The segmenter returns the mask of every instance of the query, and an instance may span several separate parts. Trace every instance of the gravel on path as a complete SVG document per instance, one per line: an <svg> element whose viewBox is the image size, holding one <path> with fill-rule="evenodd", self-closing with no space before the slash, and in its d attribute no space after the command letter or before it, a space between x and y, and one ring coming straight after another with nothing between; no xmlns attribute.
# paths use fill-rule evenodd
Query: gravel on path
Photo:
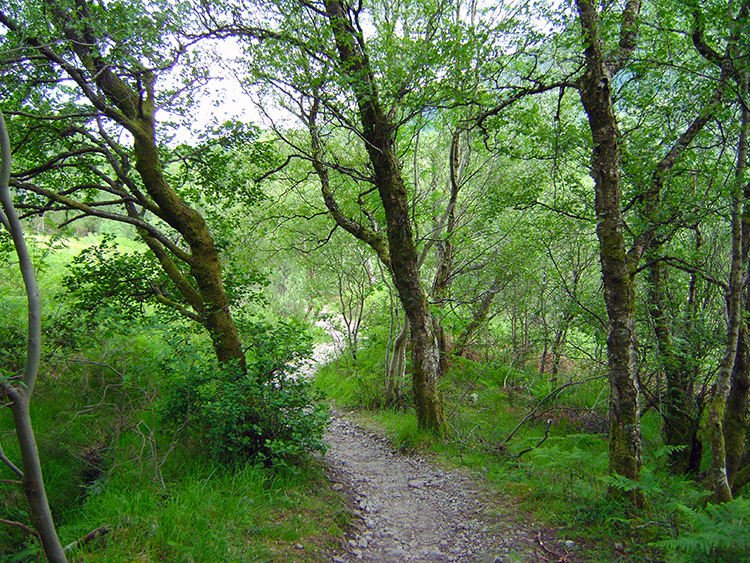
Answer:
<svg viewBox="0 0 750 563"><path fill-rule="evenodd" d="M459 470L446 468L416 455L408 455L394 450L388 438L367 430L338 411L333 413L331 426L325 437L329 447L325 457L333 489L347 494L357 518L343 548L330 555L333 563L375 562L449 562L516 563L547 562L572 563L564 546L546 543L530 524L514 515L511 508L501 504L475 481Z"/></svg>

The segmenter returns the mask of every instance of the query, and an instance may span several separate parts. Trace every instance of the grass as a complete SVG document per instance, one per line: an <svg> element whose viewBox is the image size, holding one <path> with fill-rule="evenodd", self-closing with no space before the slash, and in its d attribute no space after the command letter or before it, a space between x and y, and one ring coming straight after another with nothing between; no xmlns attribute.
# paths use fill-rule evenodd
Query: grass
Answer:
<svg viewBox="0 0 750 563"><path fill-rule="evenodd" d="M208 461L190 440L173 445L170 434L161 429L146 400L158 384L131 373L132 381L115 383L114 373L96 366L73 366L75 373L57 373L55 381L42 380L31 406L42 457L46 484L62 543L69 543L104 525L112 529L104 539L76 552L71 560L85 562L166 561L207 562L290 561L305 562L320 561L341 539L349 519L341 497L330 489L319 463L312 460L293 471L248 464L227 467ZM34 561L34 553L18 558L26 539L20 532L0 526L0 562ZM5 484L0 509L4 517L26 522L25 501L20 492ZM9 409L0 409L0 442L10 459L18 459ZM101 462L100 472L89 473L93 456ZM118 385L117 392L103 395L105 387ZM85 407L103 400L103 405L90 410Z"/></svg>
<svg viewBox="0 0 750 563"><path fill-rule="evenodd" d="M67 304L56 296L67 262L85 247L98 242L98 237L67 240L64 247L45 256L46 266L40 270L39 283L46 300L47 346L39 380L31 406L48 494L62 543L66 545L103 526L111 528L109 534L72 553L71 562L230 562L271 561L309 562L325 560L328 552L340 543L350 518L340 495L331 490L319 462L312 459L291 470L250 464L223 466L207 460L205 448L189 437L174 442L175 435L161 425L157 402L166 380L160 366L168 349L166 328L158 322L143 325L111 316L102 318L94 334L74 324L69 334L57 326L58 309ZM23 347L24 291L13 267L0 269L0 314L19 321L6 325L8 336L21 336L16 343L3 338L0 361L5 368ZM18 529L0 524L0 563L24 563L36 560L36 544ZM0 482L0 516L28 524L27 506L19 487ZM19 459L10 410L0 407L0 444L9 459ZM133 241L117 239L124 249L133 250ZM13 477L0 463L0 480ZM197 335L177 330L180 338L197 339ZM45 241L39 240L35 252L42 253Z"/></svg>
<svg viewBox="0 0 750 563"><path fill-rule="evenodd" d="M320 561L342 535L346 517L342 501L325 485L326 481L319 469L310 466L298 474L270 473L266 468L249 465L233 468L223 468L203 462L181 460L173 475L167 475L167 486L162 488L141 478L129 483L127 479L112 478L101 493L87 498L72 524L60 528L62 538L77 538L102 525L113 526L104 549L99 546L79 551L74 561L89 562L155 561L227 562L268 561Z"/></svg>

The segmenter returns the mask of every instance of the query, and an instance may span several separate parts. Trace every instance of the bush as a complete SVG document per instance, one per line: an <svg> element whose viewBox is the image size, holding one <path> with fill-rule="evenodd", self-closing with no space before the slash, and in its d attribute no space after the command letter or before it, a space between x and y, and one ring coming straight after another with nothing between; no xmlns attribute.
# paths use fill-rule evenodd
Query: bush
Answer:
<svg viewBox="0 0 750 563"><path fill-rule="evenodd" d="M191 361L185 361L191 355L184 350L165 361L164 370L170 377L162 410L164 420L175 427L183 427L211 452L213 457L226 463L256 460L276 465L289 466L311 452L324 450L322 435L327 423L327 407L319 403L308 381L296 373L295 363L300 361L309 347L303 345L306 336L292 325L283 323L276 327L260 324L255 325L256 344L249 349L247 374L233 366L221 366L213 359L193 353Z"/></svg>

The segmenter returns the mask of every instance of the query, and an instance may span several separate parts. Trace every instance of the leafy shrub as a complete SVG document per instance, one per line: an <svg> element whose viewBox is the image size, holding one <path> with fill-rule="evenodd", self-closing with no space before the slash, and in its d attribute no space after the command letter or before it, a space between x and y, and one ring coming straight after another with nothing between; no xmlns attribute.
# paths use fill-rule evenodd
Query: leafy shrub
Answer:
<svg viewBox="0 0 750 563"><path fill-rule="evenodd" d="M170 356L163 368L171 377L162 411L164 420L174 426L182 426L207 447L214 457L224 462L237 462L256 460L286 466L304 456L307 452L323 450L322 434L327 423L327 407L318 403L309 382L297 374L293 364L309 353L309 342L299 328L285 322L273 328L263 323L255 323L254 345L249 348L247 374L233 366L220 366L214 360L194 354L191 361L185 361L188 356L183 349L178 356Z"/></svg>
<svg viewBox="0 0 750 563"><path fill-rule="evenodd" d="M750 528L747 524L750 519L750 500L739 498L721 505L707 505L705 510L695 510L683 505L676 505L677 510L685 516L692 529L674 539L657 542L655 545L668 549L671 553L670 561L677 563L719 563L733 561L746 561L750 559Z"/></svg>

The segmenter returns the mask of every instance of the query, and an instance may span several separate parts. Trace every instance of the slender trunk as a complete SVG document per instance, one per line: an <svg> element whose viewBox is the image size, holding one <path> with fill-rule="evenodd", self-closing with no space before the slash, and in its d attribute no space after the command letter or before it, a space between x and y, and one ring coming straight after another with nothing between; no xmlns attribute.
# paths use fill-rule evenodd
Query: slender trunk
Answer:
<svg viewBox="0 0 750 563"><path fill-rule="evenodd" d="M501 276L498 273L495 277L491 286L484 294L478 306L473 313L472 319L457 339L455 349L455 353L460 356L464 356L472 342L477 331L486 321L489 314L490 308L495 297L499 292L502 286Z"/></svg>
<svg viewBox="0 0 750 563"><path fill-rule="evenodd" d="M386 379L385 400L386 405L392 405L399 399L401 383L404 379L406 366L406 352L410 327L409 320L405 316L403 327L394 341L387 369Z"/></svg>
<svg viewBox="0 0 750 563"><path fill-rule="evenodd" d="M557 385L558 381L560 364L564 351L567 340L567 336L570 323L574 317L574 313L566 313L562 320L561 325L557 328L552 346L552 360L550 368L550 381L552 385Z"/></svg>
<svg viewBox="0 0 750 563"><path fill-rule="evenodd" d="M4 118L0 112L0 152L2 156L2 165L0 173L0 222L11 233L23 278L28 302L28 344L22 386L16 387L4 381L0 381L0 397L5 396L9 399L22 461L22 470L12 467L21 478L34 526L38 533L46 558L52 563L68 563L56 532L44 485L39 454L33 430L29 409L30 402L37 378L41 354L41 302L34 269L24 239L21 225L16 214L8 187L11 165L10 144Z"/></svg>
<svg viewBox="0 0 750 563"><path fill-rule="evenodd" d="M730 390L727 402L727 408L724 419L724 433L726 448L727 479L733 492L738 491L744 483L738 487L735 484L736 476L741 467L745 451L747 430L750 425L750 329L748 322L750 315L750 287L746 287L744 298L744 313L739 329L737 349L732 373ZM746 182L743 187L742 236L742 271L747 273L748 261L750 254L750 183ZM750 125L742 123L747 137ZM748 79L743 72L740 78ZM749 118L743 114L743 118ZM747 151L747 141L745 151Z"/></svg>
<svg viewBox="0 0 750 563"><path fill-rule="evenodd" d="M727 405L729 400L734 370L735 360L739 344L740 327L742 322L743 248L743 190L748 150L748 130L750 126L750 114L744 101L747 99L748 87L746 73L740 73L742 77L738 80L740 92L741 122L735 178L732 194L732 256L727 304L727 335L725 352L716 381L713 395L706 418L706 436L711 448L711 462L709 472L710 485L713 490L713 501L717 503L732 501L732 495L727 464L727 444L725 438L724 420L728 413Z"/></svg>
<svg viewBox="0 0 750 563"><path fill-rule="evenodd" d="M453 134L450 148L449 169L450 174L449 191L450 195L445 215L436 227L436 236L445 228L445 237L440 240L437 246L438 264L432 286L432 298L435 303L442 304L447 297L451 286L454 254L454 246L452 238L456 227L456 208L458 196L461 188L463 174L469 161L470 153L468 148L462 153L461 149L462 127L457 127ZM449 365L449 358L448 341L443 327L436 317L434 329L437 335L440 354L441 369L443 373L447 372Z"/></svg>

